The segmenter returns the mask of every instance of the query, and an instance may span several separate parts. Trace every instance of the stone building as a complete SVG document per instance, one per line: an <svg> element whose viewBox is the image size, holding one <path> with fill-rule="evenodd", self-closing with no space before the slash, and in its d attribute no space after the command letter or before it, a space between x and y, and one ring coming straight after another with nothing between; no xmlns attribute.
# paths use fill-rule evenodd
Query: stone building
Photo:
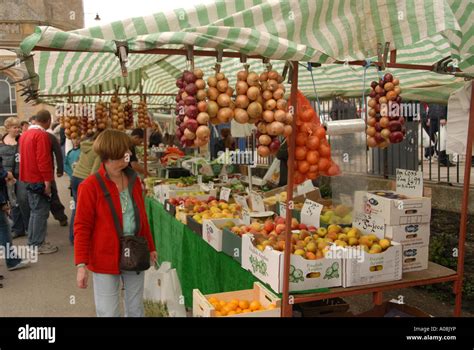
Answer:
<svg viewBox="0 0 474 350"><path fill-rule="evenodd" d="M34 106L30 103L26 103L18 91L21 87L13 82L25 78L26 72L23 65L15 65L6 69L1 68L15 63L16 57L15 53L7 49L17 49L24 38L33 33L36 26L52 26L64 30L72 30L84 27L84 13L82 0L0 0L0 126L8 116L17 116L21 119L28 119L38 110L45 107L53 110L51 106L38 105Z"/></svg>

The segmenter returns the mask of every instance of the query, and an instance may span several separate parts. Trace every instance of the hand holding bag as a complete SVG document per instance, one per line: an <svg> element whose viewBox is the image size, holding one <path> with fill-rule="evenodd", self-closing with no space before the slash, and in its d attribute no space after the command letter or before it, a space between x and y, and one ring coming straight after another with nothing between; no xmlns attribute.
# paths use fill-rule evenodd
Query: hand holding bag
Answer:
<svg viewBox="0 0 474 350"><path fill-rule="evenodd" d="M147 240L143 237L137 236L140 225L139 213L135 203L133 200L132 191L136 178L136 174L130 179L128 189L133 205L136 223L135 235L131 236L123 236L123 230L109 192L99 173L94 173L101 187L110 208L114 223L120 242L120 262L119 266L120 270L129 271L134 271L138 272L147 270L150 266L150 254Z"/></svg>

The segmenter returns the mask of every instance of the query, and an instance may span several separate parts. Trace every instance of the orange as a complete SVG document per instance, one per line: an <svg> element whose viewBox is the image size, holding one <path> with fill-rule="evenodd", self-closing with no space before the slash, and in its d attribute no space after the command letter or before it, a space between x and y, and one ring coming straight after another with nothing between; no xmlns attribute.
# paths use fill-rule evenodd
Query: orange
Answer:
<svg viewBox="0 0 474 350"><path fill-rule="evenodd" d="M227 305L228 308L229 306L230 310L235 311L237 308L238 307L238 303L234 303L232 302L228 304Z"/></svg>
<svg viewBox="0 0 474 350"><path fill-rule="evenodd" d="M222 308L220 304L218 303L212 303L212 304L214 307L216 311L220 311Z"/></svg>
<svg viewBox="0 0 474 350"><path fill-rule="evenodd" d="M270 304L268 308L268 310L271 310L276 308L276 305L274 304Z"/></svg>
<svg viewBox="0 0 474 350"><path fill-rule="evenodd" d="M236 314L238 314L242 313L242 309L239 307L235 310Z"/></svg>
<svg viewBox="0 0 474 350"><path fill-rule="evenodd" d="M255 300L250 303L250 308L252 311L256 311L260 309L261 305L259 301Z"/></svg>
<svg viewBox="0 0 474 350"><path fill-rule="evenodd" d="M249 307L249 302L246 300L242 300L239 302L239 306L242 310L250 308Z"/></svg>
<svg viewBox="0 0 474 350"><path fill-rule="evenodd" d="M229 312L228 312L227 316L237 315L236 314L236 312L235 311L231 311Z"/></svg>
<svg viewBox="0 0 474 350"><path fill-rule="evenodd" d="M222 307L226 306L226 302L224 301L220 301L219 303L221 306Z"/></svg>
<svg viewBox="0 0 474 350"><path fill-rule="evenodd" d="M238 305L239 304L239 300L237 299L233 299L229 302L232 303L234 303Z"/></svg>
<svg viewBox="0 0 474 350"><path fill-rule="evenodd" d="M221 317L222 315L222 313L218 311L216 311L215 316L217 317Z"/></svg>
<svg viewBox="0 0 474 350"><path fill-rule="evenodd" d="M223 311L220 311L221 316L226 316L227 315L227 311L221 310Z"/></svg>
<svg viewBox="0 0 474 350"><path fill-rule="evenodd" d="M241 312L244 313L248 313L253 312L249 309L245 309Z"/></svg>
<svg viewBox="0 0 474 350"><path fill-rule="evenodd" d="M221 312L226 314L227 315L230 311L234 311L234 310L231 305L231 304L224 306L221 311Z"/></svg>
<svg viewBox="0 0 474 350"><path fill-rule="evenodd" d="M207 300L212 304L219 302L219 301L218 299L214 297L211 297Z"/></svg>

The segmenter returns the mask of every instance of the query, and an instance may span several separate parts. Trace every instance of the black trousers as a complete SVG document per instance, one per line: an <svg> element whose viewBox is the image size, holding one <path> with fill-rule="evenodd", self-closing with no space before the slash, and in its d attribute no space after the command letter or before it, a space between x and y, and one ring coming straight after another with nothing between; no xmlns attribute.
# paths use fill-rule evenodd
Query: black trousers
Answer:
<svg viewBox="0 0 474 350"><path fill-rule="evenodd" d="M66 221L67 217L65 213L65 208L61 202L58 193L57 186L55 181L51 181L51 195L50 210L53 215L54 218L58 221Z"/></svg>

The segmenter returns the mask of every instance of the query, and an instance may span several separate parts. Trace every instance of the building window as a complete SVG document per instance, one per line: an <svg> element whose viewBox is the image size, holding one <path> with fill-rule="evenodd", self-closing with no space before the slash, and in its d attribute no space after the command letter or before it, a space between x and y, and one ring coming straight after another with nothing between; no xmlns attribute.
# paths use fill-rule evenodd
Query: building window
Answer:
<svg viewBox="0 0 474 350"><path fill-rule="evenodd" d="M5 75L0 74L0 116L8 116L17 115L16 96L15 86L11 84L12 82L10 78Z"/></svg>

